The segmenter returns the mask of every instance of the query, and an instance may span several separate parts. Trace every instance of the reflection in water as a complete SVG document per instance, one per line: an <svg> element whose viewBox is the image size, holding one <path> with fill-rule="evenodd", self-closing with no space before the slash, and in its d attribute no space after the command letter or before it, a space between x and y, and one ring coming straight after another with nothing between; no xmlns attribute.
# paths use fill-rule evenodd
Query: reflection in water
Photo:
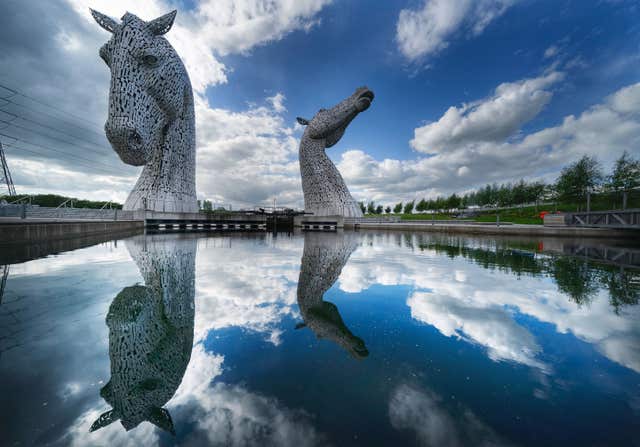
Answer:
<svg viewBox="0 0 640 447"><path fill-rule="evenodd" d="M640 296L640 272L636 263L639 257L639 250L602 246L591 247L586 243L577 244L571 242L565 243L561 240L553 240L545 244L508 242L508 244L498 244L490 249L486 247L469 246L469 239L460 237L434 237L427 242L418 243L420 250L433 250L437 253L442 253L451 258L462 257L471 260L487 269L496 269L521 275L541 276L546 275L553 277L560 291L568 296L579 305L586 304L593 300L602 285L608 290L610 302L617 312L624 306L639 304Z"/></svg>
<svg viewBox="0 0 640 447"><path fill-rule="evenodd" d="M0 306L2 303L2 299L4 295L4 291L6 286L7 279L9 275L9 271L10 267L9 265L3 265L1 269L2 275L0 279Z"/></svg>
<svg viewBox="0 0 640 447"><path fill-rule="evenodd" d="M640 406L637 389L640 366L640 306L635 305L639 274L630 253L622 265L612 264L624 258L607 252L602 261L565 250L573 241L507 239L363 231L355 233L317 234L272 238L268 235L195 237L161 235L114 244L86 248L58 256L12 265L0 313L0 423L3 445L263 445L499 445L510 442L522 446L550 445L626 445L636 436ZM356 363L343 349L360 358L365 344L349 330L365 339L376 358ZM308 349L309 339L317 336L332 340L316 350ZM193 316L195 242L197 246L195 289L198 310ZM304 321L310 330L292 331L293 320ZM119 419L129 432L118 423L88 433L95 420L94 429ZM98 379L110 379L100 398Z"/></svg>
<svg viewBox="0 0 640 447"><path fill-rule="evenodd" d="M109 331L109 352L111 363L111 379L101 390L100 394L113 408L102 414L91 426L90 431L95 431L119 419L127 431L146 420L166 431L175 433L170 413L162 407L175 393L182 380L191 356L194 330L194 307L196 239L169 238L165 236L138 236L125 242L145 281L145 286L137 285L126 287L117 295L110 306L106 321Z"/></svg>
<svg viewBox="0 0 640 447"><path fill-rule="evenodd" d="M393 390L389 404L389 417L392 425L395 429L412 431L418 439L421 446L430 447L460 447L469 445L487 447L496 447L510 445L497 435L493 429L487 425L472 411L459 404L453 408L447 408L445 401L442 397L428 389L421 389L413 385L404 383L398 386Z"/></svg>
<svg viewBox="0 0 640 447"><path fill-rule="evenodd" d="M335 283L348 259L357 246L357 234L344 232L330 233L308 232L304 234L304 248L298 285L297 294L298 305L304 321L295 328L307 327L312 330L317 338L330 340L342 347L354 357L360 359L367 357L369 353L362 339L352 334L345 324L335 304L323 300L324 293Z"/></svg>

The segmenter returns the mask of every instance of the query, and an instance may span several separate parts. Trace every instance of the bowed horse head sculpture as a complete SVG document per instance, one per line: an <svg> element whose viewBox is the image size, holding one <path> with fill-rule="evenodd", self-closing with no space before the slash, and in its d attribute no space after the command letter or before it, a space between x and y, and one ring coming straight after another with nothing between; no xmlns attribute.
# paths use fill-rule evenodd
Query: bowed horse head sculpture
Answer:
<svg viewBox="0 0 640 447"><path fill-rule="evenodd" d="M300 144L299 157L305 205L305 211L310 212L317 216L363 217L360 208L351 195L341 175L333 163L325 153L325 149L334 146L342 137L347 127L358 114L368 109L374 98L374 93L366 87L359 87L352 95L330 109L320 109L312 119L297 118L298 122L306 127Z"/></svg>
<svg viewBox="0 0 640 447"><path fill-rule="evenodd" d="M143 208L160 211L197 212L197 202L195 192L195 123L193 93L187 72L178 55L163 35L171 29L176 15L174 11L148 22L126 12L119 23L104 14L91 10L92 15L100 26L112 34L110 40L100 49L99 54L111 71L108 118L105 125L106 135L113 148L123 162L136 166L145 166L141 175L125 204L124 209L139 209Z"/></svg>

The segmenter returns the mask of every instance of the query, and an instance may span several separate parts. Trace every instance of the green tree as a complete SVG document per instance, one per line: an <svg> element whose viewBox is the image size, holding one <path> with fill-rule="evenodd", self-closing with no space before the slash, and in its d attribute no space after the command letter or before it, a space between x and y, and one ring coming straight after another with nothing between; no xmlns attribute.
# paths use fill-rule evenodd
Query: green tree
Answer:
<svg viewBox="0 0 640 447"><path fill-rule="evenodd" d="M548 188L546 184L542 181L538 181L533 183L528 186L528 192L527 194L529 202L535 202L536 206L536 210L537 212L539 202L543 199L546 193Z"/></svg>
<svg viewBox="0 0 640 447"><path fill-rule="evenodd" d="M367 214L375 214L376 207L374 201L370 201L367 206Z"/></svg>
<svg viewBox="0 0 640 447"><path fill-rule="evenodd" d="M412 202L407 202L404 206L404 213L407 214L412 214L414 207L415 201L410 201Z"/></svg>
<svg viewBox="0 0 640 447"><path fill-rule="evenodd" d="M383 210L383 205L377 205L375 209L375 214L382 214Z"/></svg>
<svg viewBox="0 0 640 447"><path fill-rule="evenodd" d="M619 270L611 270L603 272L601 281L606 285L610 296L610 303L615 309L618 314L620 306L637 305L640 300L640 276L634 272L626 272L622 266Z"/></svg>
<svg viewBox="0 0 640 447"><path fill-rule="evenodd" d="M416 211L421 212L423 212L427 210L427 203L425 199L423 198L417 203L415 207Z"/></svg>
<svg viewBox="0 0 640 447"><path fill-rule="evenodd" d="M386 215L387 214L391 213L392 210L390 206L386 206L385 211Z"/></svg>
<svg viewBox="0 0 640 447"><path fill-rule="evenodd" d="M393 211L396 214L398 214L402 212L403 207L403 203L401 201L394 206Z"/></svg>
<svg viewBox="0 0 640 447"><path fill-rule="evenodd" d="M625 151L620 158L616 160L612 174L608 177L607 186L619 193L622 193L623 199L622 207L626 210L626 193L630 190L639 186L640 186L640 160L631 158L627 152Z"/></svg>
<svg viewBox="0 0 640 447"><path fill-rule="evenodd" d="M367 213L366 212L366 206L363 201L359 201L358 204L363 214Z"/></svg>
<svg viewBox="0 0 640 447"><path fill-rule="evenodd" d="M600 185L603 179L602 169L600 163L593 157L584 155L581 159L562 169L560 176L556 181L555 188L559 199L564 200L572 200L582 201L586 198L587 192Z"/></svg>
<svg viewBox="0 0 640 447"><path fill-rule="evenodd" d="M598 289L594 272L584 260L570 257L559 257L553 261L553 267L552 274L560 291L566 294L579 305L588 304L596 293Z"/></svg>
<svg viewBox="0 0 640 447"><path fill-rule="evenodd" d="M446 205L449 210L459 208L461 202L460 197L453 193L452 195L447 198Z"/></svg>
<svg viewBox="0 0 640 447"><path fill-rule="evenodd" d="M202 209L205 211L212 211L213 207L212 206L212 202L208 200L203 200L202 205Z"/></svg>

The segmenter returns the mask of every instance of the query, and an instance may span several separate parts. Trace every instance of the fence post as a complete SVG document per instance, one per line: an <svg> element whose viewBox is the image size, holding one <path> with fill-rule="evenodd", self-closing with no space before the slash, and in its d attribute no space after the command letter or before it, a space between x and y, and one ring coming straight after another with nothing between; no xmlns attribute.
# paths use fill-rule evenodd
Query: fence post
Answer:
<svg viewBox="0 0 640 447"><path fill-rule="evenodd" d="M25 219L26 217L26 203L22 203L21 218L21 219Z"/></svg>
<svg viewBox="0 0 640 447"><path fill-rule="evenodd" d="M497 219L496 222L498 228L500 225L500 218L499 214L495 215L497 216Z"/></svg>
<svg viewBox="0 0 640 447"><path fill-rule="evenodd" d="M625 210L626 210L627 204L627 191L623 191L623 198L622 209Z"/></svg>

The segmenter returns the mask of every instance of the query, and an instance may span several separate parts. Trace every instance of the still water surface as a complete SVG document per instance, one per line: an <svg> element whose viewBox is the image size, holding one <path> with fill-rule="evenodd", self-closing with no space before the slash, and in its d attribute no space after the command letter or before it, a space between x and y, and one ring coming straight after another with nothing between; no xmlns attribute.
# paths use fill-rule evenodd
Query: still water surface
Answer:
<svg viewBox="0 0 640 447"><path fill-rule="evenodd" d="M338 233L270 236L142 235L12 265L0 306L0 445L17 445L361 445L492 446L505 445L640 445L640 270L629 264L634 255L623 255L608 265L565 253L585 253L580 241L488 239L405 233Z"/></svg>

